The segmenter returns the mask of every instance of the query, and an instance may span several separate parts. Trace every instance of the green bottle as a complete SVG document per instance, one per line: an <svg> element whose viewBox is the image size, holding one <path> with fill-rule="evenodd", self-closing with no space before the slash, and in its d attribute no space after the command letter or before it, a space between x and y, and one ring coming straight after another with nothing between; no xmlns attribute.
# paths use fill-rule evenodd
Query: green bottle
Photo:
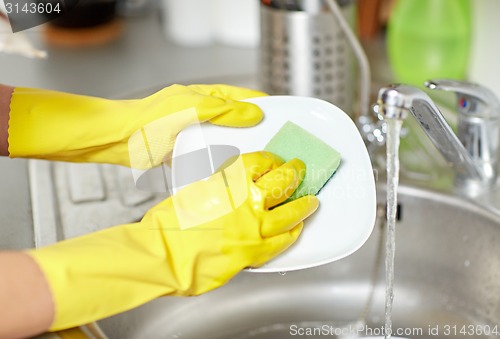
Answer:
<svg viewBox="0 0 500 339"><path fill-rule="evenodd" d="M466 78L471 40L471 12L469 0L397 0L394 10L389 20L387 35L387 44L389 61L395 77L398 82L421 86L427 80L433 78L441 78L462 79Z"/></svg>

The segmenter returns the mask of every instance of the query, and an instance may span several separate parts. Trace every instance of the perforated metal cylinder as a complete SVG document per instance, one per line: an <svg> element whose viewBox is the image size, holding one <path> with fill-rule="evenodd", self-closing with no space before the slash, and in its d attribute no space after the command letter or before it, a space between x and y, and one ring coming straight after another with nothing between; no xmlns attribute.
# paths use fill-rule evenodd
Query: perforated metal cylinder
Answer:
<svg viewBox="0 0 500 339"><path fill-rule="evenodd" d="M327 10L323 10L317 13L312 13L304 11L292 11L274 8L261 4L261 33L259 75L261 88L269 94L284 94L315 97L326 100L336 105L348 113L352 113L356 78L355 58L342 31L331 13ZM348 22L353 26L355 22L355 6L351 3L342 7L342 11Z"/></svg>

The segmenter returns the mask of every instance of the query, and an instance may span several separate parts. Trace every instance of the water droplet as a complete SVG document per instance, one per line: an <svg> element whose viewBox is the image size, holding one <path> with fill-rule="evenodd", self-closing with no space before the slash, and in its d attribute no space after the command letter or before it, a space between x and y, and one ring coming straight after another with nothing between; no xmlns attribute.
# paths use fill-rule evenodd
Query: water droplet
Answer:
<svg viewBox="0 0 500 339"><path fill-rule="evenodd" d="M469 260L465 260L464 263L464 265L465 267L469 267L470 265L470 261Z"/></svg>
<svg viewBox="0 0 500 339"><path fill-rule="evenodd" d="M278 273L282 276L286 275L286 272L280 272Z"/></svg>

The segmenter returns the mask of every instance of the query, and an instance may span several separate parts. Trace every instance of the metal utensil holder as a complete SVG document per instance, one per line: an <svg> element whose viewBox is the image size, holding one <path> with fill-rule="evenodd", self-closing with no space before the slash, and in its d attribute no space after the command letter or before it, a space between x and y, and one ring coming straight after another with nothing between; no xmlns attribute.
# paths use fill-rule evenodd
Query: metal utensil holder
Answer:
<svg viewBox="0 0 500 339"><path fill-rule="evenodd" d="M286 2L278 1L274 7L267 2L261 2L260 10L261 16L261 34L259 74L261 88L269 94L283 94L316 97L331 102L348 113L352 112L354 104L356 76L356 59L345 36L339 24L320 0L306 0L317 2L317 6L313 6L305 9L298 7L287 7ZM353 27L356 21L356 7L352 1L337 1L347 22ZM278 4L285 4L281 8Z"/></svg>

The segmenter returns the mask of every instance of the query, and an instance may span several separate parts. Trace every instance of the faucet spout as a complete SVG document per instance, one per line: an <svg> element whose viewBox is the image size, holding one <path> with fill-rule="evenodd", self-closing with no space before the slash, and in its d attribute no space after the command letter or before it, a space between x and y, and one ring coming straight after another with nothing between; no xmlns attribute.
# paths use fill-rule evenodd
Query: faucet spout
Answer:
<svg viewBox="0 0 500 339"><path fill-rule="evenodd" d="M378 96L379 112L387 119L399 118L404 119L409 111L414 117L430 139L446 160L456 170L456 181L458 190L465 195L475 195L486 188L493 186L496 180L497 173L496 168L497 164L499 123L498 112L478 113L460 114L459 137L455 134L434 102L425 92L415 87L403 85L392 85L380 89ZM476 112L481 100L467 92L468 86L460 95L459 101L461 105L470 104ZM428 87L444 86L448 85L447 81L456 86L457 82L448 80L444 81L437 80L428 83ZM484 94L485 98L490 92Z"/></svg>

